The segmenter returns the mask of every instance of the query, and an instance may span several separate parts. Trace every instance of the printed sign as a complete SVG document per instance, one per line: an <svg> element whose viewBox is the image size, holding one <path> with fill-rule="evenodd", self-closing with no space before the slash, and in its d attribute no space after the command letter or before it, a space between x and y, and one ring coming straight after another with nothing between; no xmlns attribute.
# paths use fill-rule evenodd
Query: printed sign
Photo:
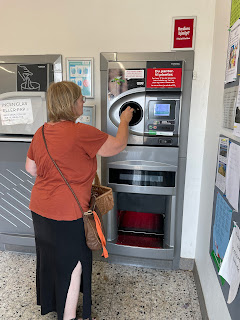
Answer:
<svg viewBox="0 0 240 320"><path fill-rule="evenodd" d="M144 77L144 70L125 70L125 78L128 79L143 79Z"/></svg>
<svg viewBox="0 0 240 320"><path fill-rule="evenodd" d="M32 92L37 91L42 91L46 92L47 90L47 65L45 64L38 64L30 65L26 64L28 65L18 65L17 68L17 91L28 91Z"/></svg>
<svg viewBox="0 0 240 320"><path fill-rule="evenodd" d="M173 40L172 49L174 50L185 49L183 50L190 49L194 50L194 40L195 22L195 18L174 18L173 21Z"/></svg>
<svg viewBox="0 0 240 320"><path fill-rule="evenodd" d="M231 237L229 242L227 248L221 267L219 271L219 275L220 275L228 282L230 287L228 297L227 303L232 303L238 293L240 281L240 230L234 221L234 225Z"/></svg>
<svg viewBox="0 0 240 320"><path fill-rule="evenodd" d="M93 98L93 58L67 58L67 80L73 82L78 85L81 89L82 93L82 95L87 97L88 98Z"/></svg>
<svg viewBox="0 0 240 320"><path fill-rule="evenodd" d="M150 69L147 69L147 88L181 88L182 70L182 68L154 68Z"/></svg>
<svg viewBox="0 0 240 320"><path fill-rule="evenodd" d="M87 124L93 126L95 126L95 106L84 106L83 109L83 113L78 119L77 117L76 123L80 122L81 123Z"/></svg>
<svg viewBox="0 0 240 320"><path fill-rule="evenodd" d="M2 126L7 125L28 124L32 124L33 122L33 117L31 99L20 99L16 100L6 100L0 101L0 110L1 120Z"/></svg>

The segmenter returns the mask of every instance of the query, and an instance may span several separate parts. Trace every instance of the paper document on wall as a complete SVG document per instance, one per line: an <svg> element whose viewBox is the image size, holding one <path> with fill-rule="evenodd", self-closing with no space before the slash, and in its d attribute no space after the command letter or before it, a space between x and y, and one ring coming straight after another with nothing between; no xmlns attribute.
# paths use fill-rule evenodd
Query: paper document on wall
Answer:
<svg viewBox="0 0 240 320"><path fill-rule="evenodd" d="M219 192L217 195L215 213L215 219L213 229L213 249L217 257L223 259L224 256L229 242L232 214L232 210L230 207L220 194Z"/></svg>
<svg viewBox="0 0 240 320"><path fill-rule="evenodd" d="M222 263L219 271L219 275L221 276L229 283L230 287L229 292L228 299L227 303L231 303L235 298L237 294L240 282L240 231L238 226L234 223L234 225L232 233L226 252Z"/></svg>
<svg viewBox="0 0 240 320"><path fill-rule="evenodd" d="M229 34L228 49L226 70L225 79L226 83L235 81L237 78L238 57L239 55L239 46L240 26L240 22L238 19L231 28Z"/></svg>
<svg viewBox="0 0 240 320"><path fill-rule="evenodd" d="M235 109L235 113L234 130L234 135L240 137L240 84L238 87L238 92L236 102Z"/></svg>
<svg viewBox="0 0 240 320"><path fill-rule="evenodd" d="M226 88L224 91L223 104L224 108L223 121L223 127L231 129L235 128L234 127L235 113L236 99L237 101L238 86L233 86L235 87Z"/></svg>
<svg viewBox="0 0 240 320"><path fill-rule="evenodd" d="M217 170L216 177L216 186L224 193L225 193L226 185L226 170L228 158L229 144L229 139L220 137L219 141L218 156Z"/></svg>
<svg viewBox="0 0 240 320"><path fill-rule="evenodd" d="M239 193L240 171L240 146L234 143L230 143L226 173L226 196L229 202L236 211L238 211Z"/></svg>
<svg viewBox="0 0 240 320"><path fill-rule="evenodd" d="M14 100L4 100L0 101L0 113L2 126L7 125L28 124L32 124L33 122L33 116L31 99L16 99Z"/></svg>

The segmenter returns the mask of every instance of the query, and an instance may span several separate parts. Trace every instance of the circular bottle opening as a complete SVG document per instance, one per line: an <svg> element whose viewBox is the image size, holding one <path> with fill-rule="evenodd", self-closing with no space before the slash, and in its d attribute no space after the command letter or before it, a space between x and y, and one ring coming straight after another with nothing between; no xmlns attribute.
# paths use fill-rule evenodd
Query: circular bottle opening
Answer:
<svg viewBox="0 0 240 320"><path fill-rule="evenodd" d="M129 126L134 126L136 125L142 120L143 116L143 110L139 103L133 101L129 101L129 102L124 103L121 107L119 111L119 117L123 111L129 106L134 109L133 114L133 116L129 124Z"/></svg>

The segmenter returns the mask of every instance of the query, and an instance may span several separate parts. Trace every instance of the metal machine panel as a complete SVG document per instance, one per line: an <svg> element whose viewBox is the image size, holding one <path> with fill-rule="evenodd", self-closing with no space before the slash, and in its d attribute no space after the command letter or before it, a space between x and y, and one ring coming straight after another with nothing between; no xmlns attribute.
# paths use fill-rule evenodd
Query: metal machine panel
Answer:
<svg viewBox="0 0 240 320"><path fill-rule="evenodd" d="M0 142L1 153L0 160L0 233L8 234L29 235L34 235L31 213L29 209L29 205L31 192L35 179L25 171L25 162L27 151L29 147L29 143L15 142L7 143L9 142Z"/></svg>
<svg viewBox="0 0 240 320"><path fill-rule="evenodd" d="M61 55L17 55L15 56L0 56L0 101L16 100L17 99L30 99L32 107L33 115L33 123L27 123L32 121L32 120L26 121L26 125L22 123L14 124L14 120L7 124L0 119L0 221L0 249L13 250L27 252L33 252L34 240L34 232L29 204L31 192L35 179L25 171L25 164L27 152L33 135L36 131L47 119L47 114L45 93L50 83L54 82L62 81L62 59ZM37 73L39 77L45 81L36 83L36 80L31 80L31 74L35 68L44 69L44 78L40 77L41 72ZM25 74L17 73L21 68ZM18 80L18 75L22 78ZM30 75L30 82L28 77Z"/></svg>
<svg viewBox="0 0 240 320"><path fill-rule="evenodd" d="M107 245L111 254L110 261L126 264L132 264L165 267L174 269L179 267L181 240L181 232L188 134L188 126L190 109L192 78L194 62L194 52L170 52L158 53L154 52L130 53L101 53L101 76L102 130L116 136L119 120L119 114L122 108L128 105L134 106L135 100L141 98L140 104L144 112L142 119L136 124L137 130L130 124L128 145L125 150L115 156L102 159L102 182L112 187L114 191L115 206L104 219L105 226L107 230ZM149 243L149 247L143 243L153 229L146 227L152 223L149 219L156 220L160 229L153 237L154 241ZM154 201L148 203L149 212L144 205L150 195L157 200L158 204ZM138 223L139 218L141 224L146 222L145 229L138 229L134 223ZM163 242L157 243L157 236L161 237L161 228L164 228ZM133 75L133 81L129 83L128 78ZM140 237L143 242L139 245ZM142 131L141 120L144 126ZM114 74L111 70L117 70Z"/></svg>

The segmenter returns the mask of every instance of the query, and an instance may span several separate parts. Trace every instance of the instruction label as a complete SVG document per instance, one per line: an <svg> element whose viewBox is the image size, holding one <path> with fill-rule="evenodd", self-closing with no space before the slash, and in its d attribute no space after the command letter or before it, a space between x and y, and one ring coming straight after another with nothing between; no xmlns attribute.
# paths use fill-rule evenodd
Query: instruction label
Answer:
<svg viewBox="0 0 240 320"><path fill-rule="evenodd" d="M155 68L151 69L147 69L147 88L181 88L182 70L182 68Z"/></svg>
<svg viewBox="0 0 240 320"><path fill-rule="evenodd" d="M0 110L1 120L2 126L7 125L28 124L32 124L33 122L33 116L31 99L19 99L15 100L4 100L0 101Z"/></svg>

